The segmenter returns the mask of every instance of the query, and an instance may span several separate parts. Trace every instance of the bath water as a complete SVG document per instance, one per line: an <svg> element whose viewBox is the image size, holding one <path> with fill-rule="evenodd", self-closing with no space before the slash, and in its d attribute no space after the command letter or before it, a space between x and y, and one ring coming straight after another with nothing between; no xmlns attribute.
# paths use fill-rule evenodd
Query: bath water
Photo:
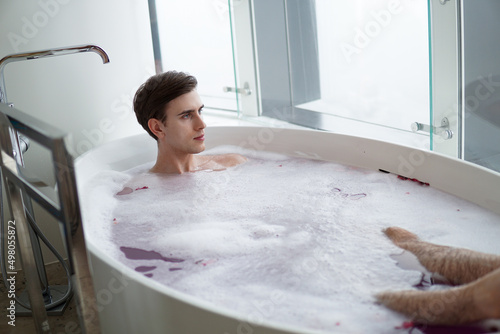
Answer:
<svg viewBox="0 0 500 334"><path fill-rule="evenodd" d="M397 265L397 254L403 253L381 232L385 227L398 226L408 229L427 241L486 252L500 254L500 245L497 238L500 228L500 216L459 198L437 190L420 182L400 179L395 175L328 162L289 157L268 152L245 151L237 147L220 147L205 153L238 152L250 157L247 163L221 171L202 171L177 175L160 175L147 172L154 162L139 166L127 172L103 172L88 183L86 203L94 208L86 220L92 223L92 241L108 254L150 279L232 311L236 311L249 321L282 323L306 330L357 333L401 333L401 325L407 318L374 303L374 294L384 290L413 289L422 283L422 272L404 269Z"/></svg>

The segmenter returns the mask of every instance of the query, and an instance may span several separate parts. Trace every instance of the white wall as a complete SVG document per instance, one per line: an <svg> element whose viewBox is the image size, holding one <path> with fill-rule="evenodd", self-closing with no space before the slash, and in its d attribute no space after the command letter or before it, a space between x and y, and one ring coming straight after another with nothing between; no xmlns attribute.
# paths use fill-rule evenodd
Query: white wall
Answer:
<svg viewBox="0 0 500 334"><path fill-rule="evenodd" d="M86 53L13 63L6 66L5 75L8 101L14 103L17 108L48 121L54 125L70 132L73 138L73 148L78 155L106 141L142 131L136 120L131 108L131 101L136 88L149 76L154 74L154 67L147 1L93 0L80 1L74 0L3 0L0 4L0 57L13 53L84 44L97 44L109 54L110 62L104 66L98 54Z"/></svg>
<svg viewBox="0 0 500 334"><path fill-rule="evenodd" d="M8 101L14 103L15 107L67 131L71 137L71 148L76 156L107 141L142 132L136 120L131 106L133 95L138 86L154 73L154 64L147 1L125 0L81 0L0 0L0 59L9 54L84 44L95 44L103 48L109 55L110 63L103 65L101 58L95 53L85 53L12 63L5 66L5 78ZM62 248L58 226L41 212L39 224L60 251ZM26 153L26 160L40 167L39 154L35 148ZM51 178L50 171L38 168L36 172L43 180ZM46 254L46 263L55 260L52 255Z"/></svg>

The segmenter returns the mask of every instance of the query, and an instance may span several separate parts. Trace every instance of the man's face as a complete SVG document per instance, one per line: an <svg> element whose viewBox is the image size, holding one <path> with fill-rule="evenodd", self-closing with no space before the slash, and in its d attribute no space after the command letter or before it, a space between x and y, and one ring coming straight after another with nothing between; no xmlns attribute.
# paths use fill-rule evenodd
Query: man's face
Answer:
<svg viewBox="0 0 500 334"><path fill-rule="evenodd" d="M175 151L181 153L187 153L194 154L202 152L205 148L204 139L204 129L206 125L203 121L201 114L203 105L197 91L192 91L180 96L168 103L166 109L166 121L164 129L165 133L165 137L161 139Z"/></svg>

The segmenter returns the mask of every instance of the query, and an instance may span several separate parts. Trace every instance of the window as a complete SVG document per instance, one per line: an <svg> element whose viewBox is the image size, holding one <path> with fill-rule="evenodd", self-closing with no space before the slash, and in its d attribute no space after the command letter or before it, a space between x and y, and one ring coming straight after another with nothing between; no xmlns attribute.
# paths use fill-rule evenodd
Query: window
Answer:
<svg viewBox="0 0 500 334"><path fill-rule="evenodd" d="M163 70L181 69L198 76L200 83L199 91L207 107L228 110L236 110L244 115L276 118L307 127L346 133L428 148L430 135L411 132L411 124L415 122L430 123L429 86L428 10L426 2L387 0L294 0L186 0L182 1L164 0L149 0L156 3L160 47ZM224 92L223 87L243 87L247 85L252 92L250 96ZM254 103L245 103L246 99L253 99Z"/></svg>
<svg viewBox="0 0 500 334"><path fill-rule="evenodd" d="M174 70L187 72L197 77L199 82L198 91L207 108L213 108L223 110L237 111L236 93L224 92L224 87L231 87L235 86L229 10L228 2L223 0L185 0L181 1L163 0L150 0L150 11L156 12L156 20L152 17L152 23L157 25L153 29L155 41L155 53L159 59L163 71Z"/></svg>
<svg viewBox="0 0 500 334"><path fill-rule="evenodd" d="M346 1L342 0L253 0L262 104L262 114L313 128L342 132L429 148L429 135L411 133L411 125L414 121L429 123L429 62L427 4L423 2L375 0L371 1L355 0Z"/></svg>

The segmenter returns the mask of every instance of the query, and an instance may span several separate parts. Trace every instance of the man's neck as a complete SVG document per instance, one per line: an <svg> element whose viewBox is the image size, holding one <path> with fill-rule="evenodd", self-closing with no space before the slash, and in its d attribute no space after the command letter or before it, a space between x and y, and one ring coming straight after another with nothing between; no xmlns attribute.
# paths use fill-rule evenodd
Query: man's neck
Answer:
<svg viewBox="0 0 500 334"><path fill-rule="evenodd" d="M155 165L150 169L151 172L158 173L180 174L196 170L196 164L197 160L195 155L187 153L183 153L181 154L173 152L163 152L163 153L159 151Z"/></svg>

